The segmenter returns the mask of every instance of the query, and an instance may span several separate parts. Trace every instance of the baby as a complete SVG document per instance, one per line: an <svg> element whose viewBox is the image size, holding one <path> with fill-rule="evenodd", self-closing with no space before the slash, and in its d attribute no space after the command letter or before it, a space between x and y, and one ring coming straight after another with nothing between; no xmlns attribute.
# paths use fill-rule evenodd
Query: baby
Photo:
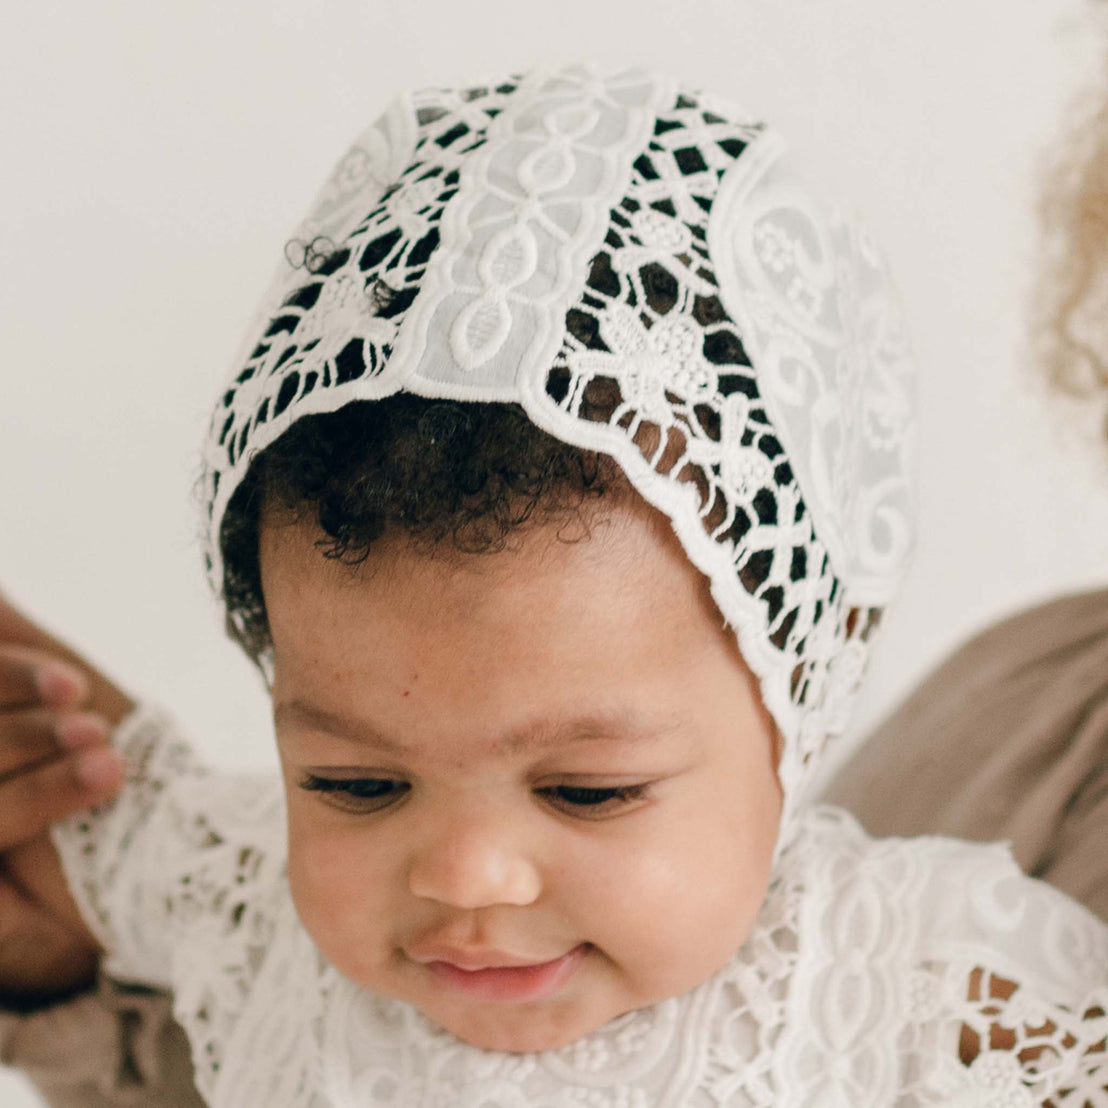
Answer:
<svg viewBox="0 0 1108 1108"><path fill-rule="evenodd" d="M292 241L213 422L206 463L210 570L227 603L228 627L267 676L284 782L220 778L197 767L160 714L139 708L118 731L130 782L116 804L60 828L54 838L73 891L114 975L172 987L205 1097L216 1106L493 1105L1108 1105L1108 928L1059 893L1021 876L1004 849L936 839L872 841L842 812L809 804L827 741L842 732L881 608L894 592L909 545L910 358L881 258L868 240L814 198L791 171L775 133L724 104L651 73L568 70L404 97L354 143Z"/></svg>

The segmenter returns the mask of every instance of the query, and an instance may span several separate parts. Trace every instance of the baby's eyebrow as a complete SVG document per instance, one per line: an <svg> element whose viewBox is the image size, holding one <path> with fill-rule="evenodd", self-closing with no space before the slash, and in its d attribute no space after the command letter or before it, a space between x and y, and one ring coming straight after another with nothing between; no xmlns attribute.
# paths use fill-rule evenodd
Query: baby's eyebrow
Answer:
<svg viewBox="0 0 1108 1108"><path fill-rule="evenodd" d="M537 720L494 742L492 747L499 752L515 754L588 742L604 742L643 743L659 740L676 728L679 722L676 716L663 716L652 718L630 711L620 711L565 720Z"/></svg>
<svg viewBox="0 0 1108 1108"><path fill-rule="evenodd" d="M372 745L387 753L401 754L408 752L409 748L376 731L364 722L299 699L275 703L273 713L275 725L308 727L349 741Z"/></svg>
<svg viewBox="0 0 1108 1108"><path fill-rule="evenodd" d="M679 727L680 717L674 713L650 716L635 711L615 711L566 720L536 720L513 732L492 741L490 745L494 752L516 755L541 749L595 741L643 743L659 740ZM306 726L352 742L371 746L383 752L399 756L412 754L416 749L378 731L363 721L296 698L274 705L274 720L279 724Z"/></svg>

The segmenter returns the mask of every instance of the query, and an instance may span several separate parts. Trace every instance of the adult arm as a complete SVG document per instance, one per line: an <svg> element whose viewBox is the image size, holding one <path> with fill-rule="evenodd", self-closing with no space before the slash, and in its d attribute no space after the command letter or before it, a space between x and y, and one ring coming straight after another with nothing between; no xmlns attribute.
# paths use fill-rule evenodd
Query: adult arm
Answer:
<svg viewBox="0 0 1108 1108"><path fill-rule="evenodd" d="M16 1067L32 1080L52 1108L113 1108L140 1103L149 1108L198 1108L202 1103L193 1084L191 1059L183 1032L172 1020L168 995L123 986L98 973L99 949L69 893L47 830L51 823L112 799L123 780L121 761L109 749L109 734L134 708L129 698L103 675L0 598L0 1064Z"/></svg>

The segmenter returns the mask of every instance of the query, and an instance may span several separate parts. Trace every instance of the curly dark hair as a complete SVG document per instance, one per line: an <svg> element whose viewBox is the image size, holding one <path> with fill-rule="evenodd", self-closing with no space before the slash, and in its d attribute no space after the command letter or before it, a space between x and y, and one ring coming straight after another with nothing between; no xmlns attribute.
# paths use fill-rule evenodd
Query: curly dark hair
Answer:
<svg viewBox="0 0 1108 1108"><path fill-rule="evenodd" d="M255 458L229 504L221 526L220 539L224 567L223 586L228 634L257 662L271 645L259 564L259 534L263 507L270 502L295 511L297 519L317 521L327 538L318 542L323 556L354 564L367 558L373 543L388 529L401 529L423 550L445 545L465 553L498 553L530 522L581 519L589 503L629 486L617 464L605 455L571 446L537 428L519 405L431 400L400 393L377 402L354 401L335 412L302 418Z"/></svg>

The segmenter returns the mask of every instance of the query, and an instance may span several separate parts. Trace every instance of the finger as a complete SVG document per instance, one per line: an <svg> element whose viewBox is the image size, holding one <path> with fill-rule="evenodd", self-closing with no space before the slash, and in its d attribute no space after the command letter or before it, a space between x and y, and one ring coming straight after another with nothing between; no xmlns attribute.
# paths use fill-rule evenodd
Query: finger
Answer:
<svg viewBox="0 0 1108 1108"><path fill-rule="evenodd" d="M28 770L40 763L55 758L69 750L105 744L110 732L108 722L92 712L61 713L45 709L23 709L0 712L0 779Z"/></svg>
<svg viewBox="0 0 1108 1108"><path fill-rule="evenodd" d="M40 657L52 659L69 668L69 673L79 673L79 682L87 682L88 696L72 694L63 683L48 690L48 702L57 706L73 706L78 703L85 703L117 725L134 707L134 703L123 690L71 647L20 612L0 593L0 643L9 648L19 648L28 652L37 652Z"/></svg>
<svg viewBox="0 0 1108 1108"><path fill-rule="evenodd" d="M117 725L134 707L134 703L121 688L72 648L18 611L0 594L0 644L9 649L17 648L29 652L36 652L39 657L52 659L69 669L70 674L76 672L80 683L87 682L88 697L73 694L64 683L48 689L48 702L57 706L72 706L83 702Z"/></svg>
<svg viewBox="0 0 1108 1108"><path fill-rule="evenodd" d="M57 707L73 706L85 699L88 693L88 681L81 671L46 652L23 647L3 646L0 650L0 709L27 707L41 704Z"/></svg>
<svg viewBox="0 0 1108 1108"><path fill-rule="evenodd" d="M0 783L0 851L38 835L59 819L107 801L117 792L123 781L123 765L118 755L108 748L94 746L44 764L26 773L10 777Z"/></svg>

